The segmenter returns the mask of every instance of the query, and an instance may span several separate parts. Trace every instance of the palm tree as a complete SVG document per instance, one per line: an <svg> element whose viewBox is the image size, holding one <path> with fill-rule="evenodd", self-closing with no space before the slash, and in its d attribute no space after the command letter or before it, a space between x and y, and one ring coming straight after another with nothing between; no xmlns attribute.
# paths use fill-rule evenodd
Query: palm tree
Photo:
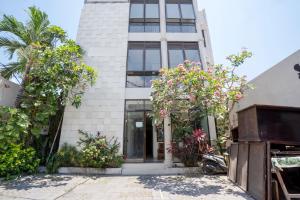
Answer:
<svg viewBox="0 0 300 200"><path fill-rule="evenodd" d="M24 93L24 88L28 81L28 76L32 67L34 67L36 60L36 50L41 49L47 46L53 46L59 41L65 39L65 32L60 28L55 26L51 26L47 14L35 7L29 7L28 12L29 20L25 23L19 21L13 16L4 15L2 20L0 22L0 48L4 49L7 54L8 58L10 62L6 64L2 64L2 68L0 69L0 73L4 78L9 79L13 77L20 76L22 80L21 83L21 88L17 96L16 102L15 104L18 109L20 106L22 97Z"/></svg>

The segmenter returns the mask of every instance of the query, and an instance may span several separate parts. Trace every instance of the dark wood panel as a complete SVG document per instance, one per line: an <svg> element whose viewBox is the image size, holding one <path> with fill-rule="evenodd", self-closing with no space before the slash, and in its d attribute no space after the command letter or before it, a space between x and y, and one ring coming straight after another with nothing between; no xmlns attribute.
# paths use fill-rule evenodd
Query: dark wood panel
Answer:
<svg viewBox="0 0 300 200"><path fill-rule="evenodd" d="M232 182L236 182L236 176L237 164L238 148L238 143L232 143L230 149L229 167L228 174L229 178Z"/></svg>
<svg viewBox="0 0 300 200"><path fill-rule="evenodd" d="M280 107L257 105L255 105L238 112L238 125L239 123L238 132L239 135L238 138L239 141L269 141L283 143L300 143L300 108Z"/></svg>
<svg viewBox="0 0 300 200"><path fill-rule="evenodd" d="M248 143L241 143L240 141L238 151L237 174L236 180L237 178L237 183L242 189L247 190L248 172L248 155L249 147Z"/></svg>
<svg viewBox="0 0 300 200"><path fill-rule="evenodd" d="M258 135L258 129L257 118L256 107L251 107L238 113L238 125L239 123L238 129L239 137L239 141L260 141L260 139Z"/></svg>
<svg viewBox="0 0 300 200"><path fill-rule="evenodd" d="M266 145L265 143L257 142L252 142L254 143L249 143L249 162L248 187L248 191L254 198L258 200L262 200L266 199Z"/></svg>

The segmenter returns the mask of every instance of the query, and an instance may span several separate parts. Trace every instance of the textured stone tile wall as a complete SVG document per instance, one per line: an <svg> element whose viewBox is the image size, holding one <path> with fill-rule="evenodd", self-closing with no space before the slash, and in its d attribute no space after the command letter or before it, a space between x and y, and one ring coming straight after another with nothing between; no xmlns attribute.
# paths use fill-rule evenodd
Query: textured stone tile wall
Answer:
<svg viewBox="0 0 300 200"><path fill-rule="evenodd" d="M85 51L85 62L98 70L98 79L96 84L86 92L81 106L78 110L71 106L67 106L64 116L60 145L66 142L70 144L76 144L78 140L78 129L94 132L100 131L104 134L110 137L114 136L118 138L122 145L123 142L124 105L125 94L126 62L127 52L128 30L129 3L97 3L93 4L85 4L83 9L81 15L77 38L77 42L82 46Z"/></svg>

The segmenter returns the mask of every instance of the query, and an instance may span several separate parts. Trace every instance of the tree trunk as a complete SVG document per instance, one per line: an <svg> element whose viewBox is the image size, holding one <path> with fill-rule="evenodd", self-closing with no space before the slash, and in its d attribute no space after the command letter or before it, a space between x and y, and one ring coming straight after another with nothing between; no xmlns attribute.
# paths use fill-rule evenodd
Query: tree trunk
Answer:
<svg viewBox="0 0 300 200"><path fill-rule="evenodd" d="M27 63L25 67L24 76L21 83L20 87L20 91L19 89L15 102L15 106L16 108L20 108L21 107L22 99L24 95L25 89L26 83L27 85L29 75L31 68L31 67L33 63L32 59L30 59Z"/></svg>

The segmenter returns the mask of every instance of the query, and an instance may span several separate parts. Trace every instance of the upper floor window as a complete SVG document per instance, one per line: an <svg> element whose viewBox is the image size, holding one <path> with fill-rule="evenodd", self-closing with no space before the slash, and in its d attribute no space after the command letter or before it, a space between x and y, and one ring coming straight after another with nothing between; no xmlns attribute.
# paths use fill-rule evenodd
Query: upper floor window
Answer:
<svg viewBox="0 0 300 200"><path fill-rule="evenodd" d="M193 5L191 0L166 0L166 14L167 28L167 32L196 32L195 23L195 17Z"/></svg>
<svg viewBox="0 0 300 200"><path fill-rule="evenodd" d="M126 87L151 87L151 80L155 79L158 76L161 65L161 59L160 42L130 42L128 45L127 71Z"/></svg>
<svg viewBox="0 0 300 200"><path fill-rule="evenodd" d="M160 30L159 15L159 5L158 0L131 0L130 5L130 11L129 28L129 32L159 32Z"/></svg>
<svg viewBox="0 0 300 200"><path fill-rule="evenodd" d="M195 62L200 62L200 55L198 43L192 42L169 42L168 45L168 54L169 66L171 67L175 67L179 64L181 64L185 61L183 60L189 60Z"/></svg>

